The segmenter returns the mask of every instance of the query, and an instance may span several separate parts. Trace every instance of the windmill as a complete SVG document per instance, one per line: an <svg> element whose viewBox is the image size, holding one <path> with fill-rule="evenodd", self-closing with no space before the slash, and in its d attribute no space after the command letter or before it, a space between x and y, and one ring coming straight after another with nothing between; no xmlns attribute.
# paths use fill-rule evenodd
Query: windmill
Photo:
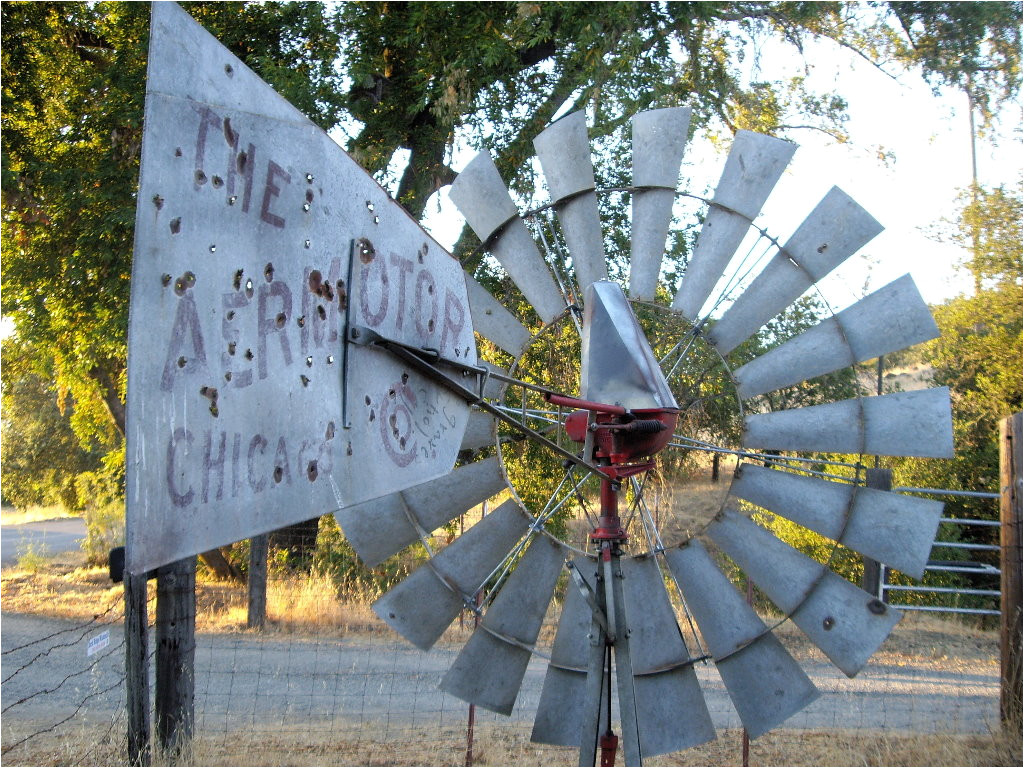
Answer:
<svg viewBox="0 0 1024 768"><path fill-rule="evenodd" d="M918 577L923 571L942 505L863 488L812 469L833 454L947 456L952 453L949 395L945 389L865 397L765 413L760 397L936 336L935 324L909 277L902 278L738 366L732 353L878 233L880 225L841 190L832 189L783 245L752 224L796 147L746 131L737 135L712 199L676 191L690 120L686 107L648 111L633 118L633 165L631 219L628 293L609 279L585 115L571 114L548 127L534 142L551 198L531 232L488 154L478 155L455 180L451 196L523 303L505 307L425 233L344 152L173 3L154 3L129 334L127 469L127 569L137 572L333 510L354 549L371 566L420 541L431 557L373 606L382 619L416 646L429 650L464 607L482 619L441 684L455 695L498 712L511 712L561 572L571 571L533 732L539 742L580 746L581 762L593 764L599 743L612 750L610 681L615 665L624 754L630 764L715 737L693 666L714 662L750 735L773 728L814 699L815 687L773 633L790 619L846 674L855 674L892 629L899 613L782 542L751 519L751 509L770 510L833 541ZM672 479L673 455L708 451L741 457L718 516L667 543L647 497L657 477ZM702 228L677 290L668 295L659 280L674 204L682 195L706 207ZM691 417L708 407L726 384L735 403L737 445L716 445ZM507 488L511 497L449 545L435 552L430 533ZM721 571L722 553L760 587L783 618L766 625ZM759 272L741 252L750 238L771 246ZM493 362L478 358L476 335L495 351Z"/></svg>

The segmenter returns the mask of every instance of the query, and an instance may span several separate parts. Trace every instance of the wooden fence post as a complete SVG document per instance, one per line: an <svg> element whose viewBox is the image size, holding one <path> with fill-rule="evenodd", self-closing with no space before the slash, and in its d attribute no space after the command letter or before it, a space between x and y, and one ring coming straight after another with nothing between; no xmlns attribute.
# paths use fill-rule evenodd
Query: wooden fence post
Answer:
<svg viewBox="0 0 1024 768"><path fill-rule="evenodd" d="M862 581L862 588L867 592L883 600L882 590L882 567L879 561L863 556L864 571ZM866 487L877 490L892 491L892 470L884 468L867 468L866 473Z"/></svg>
<svg viewBox="0 0 1024 768"><path fill-rule="evenodd" d="M155 635L156 653L155 710L157 740L165 758L171 761L188 748L191 742L194 718L195 593L196 557L189 557L158 569Z"/></svg>
<svg viewBox="0 0 1024 768"><path fill-rule="evenodd" d="M133 574L125 573L123 578L125 606L125 656L128 764L132 766L150 766L151 759L149 683L147 574Z"/></svg>
<svg viewBox="0 0 1024 768"><path fill-rule="evenodd" d="M265 625L267 600L267 568L269 535L263 534L250 538L249 564L247 581L248 605L247 624L248 628L262 630Z"/></svg>
<svg viewBox="0 0 1024 768"><path fill-rule="evenodd" d="M1000 718L1004 725L1019 730L1022 719L1022 476L1022 414L1018 413L1003 420L1000 425L1000 487L1001 595L1001 677Z"/></svg>

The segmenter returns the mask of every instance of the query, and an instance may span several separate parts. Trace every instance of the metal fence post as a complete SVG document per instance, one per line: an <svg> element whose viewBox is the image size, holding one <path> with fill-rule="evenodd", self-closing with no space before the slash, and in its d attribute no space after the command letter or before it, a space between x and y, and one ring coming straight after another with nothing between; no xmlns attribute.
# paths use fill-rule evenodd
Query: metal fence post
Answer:
<svg viewBox="0 0 1024 768"><path fill-rule="evenodd" d="M862 588L867 592L883 600L882 589L882 565L877 561L865 556L863 558L864 572L862 580ZM884 468L867 468L866 473L866 487L878 490L887 491L892 491L892 470Z"/></svg>
<svg viewBox="0 0 1024 768"><path fill-rule="evenodd" d="M1022 412L1003 420L1000 425L1000 476L1001 614L1001 678L1000 717L1004 725L1019 729L1022 718L1022 459Z"/></svg>
<svg viewBox="0 0 1024 768"><path fill-rule="evenodd" d="M196 557L189 557L158 569L155 635L156 653L155 714L157 740L165 758L171 760L185 751L191 743L194 718L195 595Z"/></svg>

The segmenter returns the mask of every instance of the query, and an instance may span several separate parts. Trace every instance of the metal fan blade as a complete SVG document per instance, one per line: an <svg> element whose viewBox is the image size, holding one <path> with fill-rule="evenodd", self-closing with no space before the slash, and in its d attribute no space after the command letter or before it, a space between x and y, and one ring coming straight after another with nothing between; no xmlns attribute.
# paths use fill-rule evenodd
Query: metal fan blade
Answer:
<svg viewBox="0 0 1024 768"><path fill-rule="evenodd" d="M504 489L505 484L499 458L493 457L455 469L449 474L396 493L336 511L335 516L346 537L366 565L373 567L418 540L420 530L427 534Z"/></svg>
<svg viewBox="0 0 1024 768"><path fill-rule="evenodd" d="M477 628L440 684L441 688L463 700L506 715L511 713L531 656L530 649L536 641L565 558L563 547L545 535L537 535L484 616L481 626Z"/></svg>
<svg viewBox="0 0 1024 768"><path fill-rule="evenodd" d="M949 388L938 388L854 399L796 409L747 416L743 445L750 448L935 458L953 458L953 442Z"/></svg>
<svg viewBox="0 0 1024 768"><path fill-rule="evenodd" d="M529 520L516 502L510 499L504 503L375 602L372 607L375 613L393 629L422 650L429 650L490 573L512 549L528 528Z"/></svg>
<svg viewBox="0 0 1024 768"><path fill-rule="evenodd" d="M818 691L800 667L718 569L699 541L693 539L685 545L665 552L666 560L683 589L687 604L694 616L743 724L754 738L779 724L817 698Z"/></svg>
<svg viewBox="0 0 1024 768"><path fill-rule="evenodd" d="M851 678L858 673L890 633L902 614L834 573L826 566L807 557L774 536L771 532L734 510L726 508L707 531L712 540L728 555L783 613L790 616L793 621L836 666Z"/></svg>
<svg viewBox="0 0 1024 768"><path fill-rule="evenodd" d="M495 427L496 419L491 415L482 411L473 411L470 416L460 449L461 450L477 450L485 446L494 445L496 440Z"/></svg>
<svg viewBox="0 0 1024 768"><path fill-rule="evenodd" d="M661 189L637 189L632 196L630 281L629 292L631 298L641 300L654 300L655 293L672 213L679 171L687 140L691 110L685 106L645 111L632 118L632 141L633 187L661 187Z"/></svg>
<svg viewBox="0 0 1024 768"><path fill-rule="evenodd" d="M796 150L795 144L768 136L741 130L736 135L697 243L672 306L690 320L695 320L748 230L749 224L757 215Z"/></svg>
<svg viewBox="0 0 1024 768"><path fill-rule="evenodd" d="M551 199L556 203L556 210L568 249L572 257L579 289L583 291L593 282L607 279L603 241L585 112L580 111L561 118L536 136L533 143L547 183Z"/></svg>
<svg viewBox="0 0 1024 768"><path fill-rule="evenodd" d="M546 674L531 736L532 742L564 746L579 746L582 723L582 713L590 646L588 638L592 628L592 611L576 586L569 582ZM581 557L573 561L573 565L593 589L596 582L593 574L595 560Z"/></svg>
<svg viewBox="0 0 1024 768"><path fill-rule="evenodd" d="M916 578L922 578L944 506L941 502L809 477L744 463L737 472L730 494L774 512L802 526Z"/></svg>
<svg viewBox="0 0 1024 768"><path fill-rule="evenodd" d="M688 607L693 614L737 712L752 739L781 723L817 698L818 691L799 665L764 624L715 564L700 542L694 539L683 546L665 552L666 560L684 592Z"/></svg>
<svg viewBox="0 0 1024 768"><path fill-rule="evenodd" d="M815 282L823 278L882 231L883 227L849 196L837 187L833 187L817 205L783 247L745 291L736 300L709 332L708 336L720 354L728 353L803 294Z"/></svg>
<svg viewBox="0 0 1024 768"><path fill-rule="evenodd" d="M694 746L715 739L715 730L704 700L693 666L693 660L680 632L661 572L654 557L622 558L624 602L629 633L629 650L634 678L634 688L641 753L645 758Z"/></svg>
<svg viewBox="0 0 1024 768"><path fill-rule="evenodd" d="M519 356L531 339L531 333L515 317L467 272L465 277L474 331L515 357Z"/></svg>
<svg viewBox="0 0 1024 768"><path fill-rule="evenodd" d="M905 275L810 329L734 371L739 396L745 399L803 381L937 337L939 333L937 326L910 275Z"/></svg>
<svg viewBox="0 0 1024 768"><path fill-rule="evenodd" d="M620 286L616 282L602 281L591 284L585 292L580 397L598 402L621 405L627 408L676 408L677 404L658 362Z"/></svg>
<svg viewBox="0 0 1024 768"><path fill-rule="evenodd" d="M518 211L490 155L481 151L456 178L448 195L465 217L468 223L482 242L487 243L490 238L496 238L488 246L490 251L501 264L545 323L553 321L566 308L566 303L524 222L518 216Z"/></svg>

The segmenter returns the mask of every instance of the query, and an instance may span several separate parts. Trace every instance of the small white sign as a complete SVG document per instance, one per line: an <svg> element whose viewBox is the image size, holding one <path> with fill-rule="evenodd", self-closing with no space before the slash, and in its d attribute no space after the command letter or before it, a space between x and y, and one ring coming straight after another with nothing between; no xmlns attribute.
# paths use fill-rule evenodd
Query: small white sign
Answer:
<svg viewBox="0 0 1024 768"><path fill-rule="evenodd" d="M106 630L96 636L91 638L88 642L87 655L91 656L109 646L110 642L110 630Z"/></svg>

